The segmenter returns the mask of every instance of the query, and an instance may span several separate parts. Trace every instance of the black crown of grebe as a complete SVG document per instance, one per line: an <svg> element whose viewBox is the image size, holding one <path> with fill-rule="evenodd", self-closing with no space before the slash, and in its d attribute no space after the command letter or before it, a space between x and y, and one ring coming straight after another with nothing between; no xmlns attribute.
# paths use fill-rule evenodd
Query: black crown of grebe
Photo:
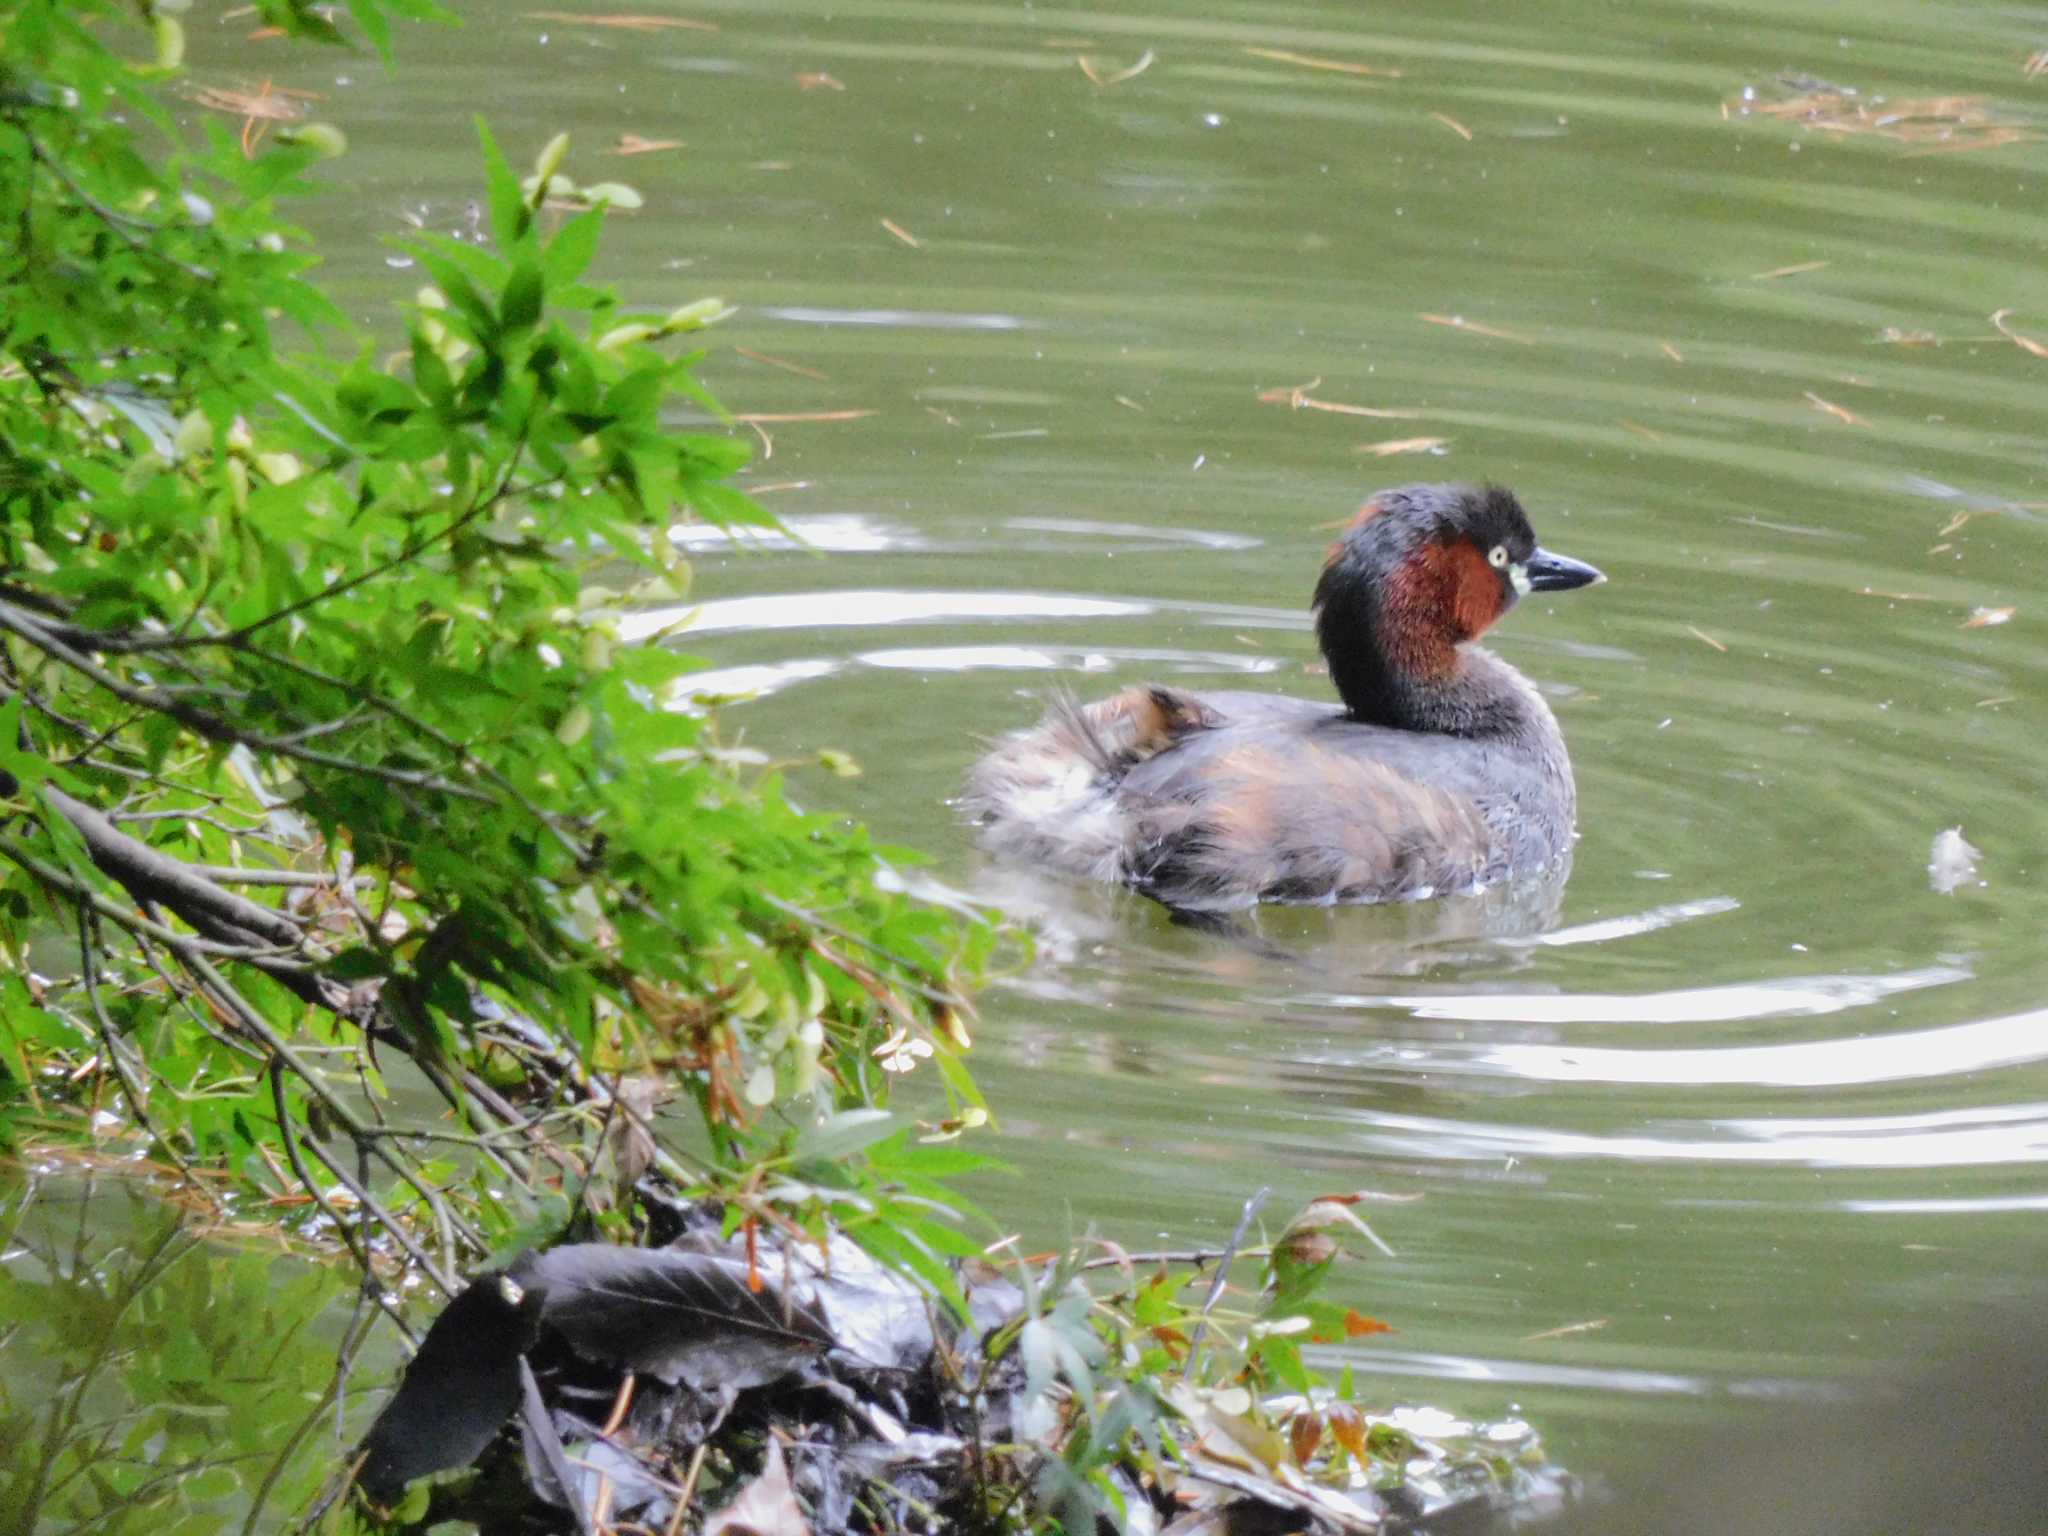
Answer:
<svg viewBox="0 0 2048 1536"><path fill-rule="evenodd" d="M995 853L1131 887L1185 912L1215 911L1263 902L1356 903L1417 900L1544 871L1570 851L1576 794L1564 740L1550 708L1522 673L1472 643L1528 592L1562 592L1605 580L1593 566L1541 549L1518 499L1499 486L1416 485L1375 494L1331 548L1314 594L1316 632L1342 707L1281 695L1139 686L1087 706L1061 696L1038 726L1005 739L973 768L962 804Z"/></svg>

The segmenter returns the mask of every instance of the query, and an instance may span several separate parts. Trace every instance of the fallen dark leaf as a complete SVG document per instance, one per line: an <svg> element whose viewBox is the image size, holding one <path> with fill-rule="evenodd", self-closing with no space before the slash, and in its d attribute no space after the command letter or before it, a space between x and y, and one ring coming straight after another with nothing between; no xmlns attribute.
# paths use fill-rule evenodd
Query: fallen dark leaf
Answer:
<svg viewBox="0 0 2048 1536"><path fill-rule="evenodd" d="M538 1309L535 1298L507 1273L484 1274L448 1303L429 1330L398 1389L376 1420L365 1442L366 1457L357 1482L378 1503L391 1503L412 1479L469 1463L483 1450L511 1414L519 1399L521 1359L534 1340Z"/></svg>
<svg viewBox="0 0 2048 1536"><path fill-rule="evenodd" d="M746 1260L714 1253L635 1249L592 1243L565 1245L538 1256L519 1273L522 1282L541 1292L541 1325L588 1359L616 1364L671 1384L680 1381L700 1390L757 1386L778 1379L834 1341L830 1327L817 1307L788 1300L773 1283L756 1292L749 1288Z"/></svg>

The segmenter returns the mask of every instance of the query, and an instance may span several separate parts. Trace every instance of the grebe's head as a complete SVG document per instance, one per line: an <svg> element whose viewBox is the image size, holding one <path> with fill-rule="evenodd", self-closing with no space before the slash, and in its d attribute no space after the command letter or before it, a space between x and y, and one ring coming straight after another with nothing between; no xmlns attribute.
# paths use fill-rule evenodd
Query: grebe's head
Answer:
<svg viewBox="0 0 2048 1536"><path fill-rule="evenodd" d="M1458 645L1477 639L1523 596L1533 591L1565 591L1605 580L1595 567L1542 549L1518 500L1505 487L1428 484L1383 491L1369 499L1331 549L1315 593L1318 637L1337 687L1354 717L1405 724L1402 696L1450 683L1459 673Z"/></svg>

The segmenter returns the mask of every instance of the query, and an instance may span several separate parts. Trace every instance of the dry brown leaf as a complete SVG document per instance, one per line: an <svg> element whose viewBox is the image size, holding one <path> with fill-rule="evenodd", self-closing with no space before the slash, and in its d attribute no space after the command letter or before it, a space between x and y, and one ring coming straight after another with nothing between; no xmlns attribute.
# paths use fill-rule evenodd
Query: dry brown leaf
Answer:
<svg viewBox="0 0 2048 1536"><path fill-rule="evenodd" d="M1421 415L1421 411L1404 408L1375 408L1317 399L1306 392L1323 382L1319 377L1303 385L1271 389L1260 392L1257 398L1260 403L1283 404L1294 410L1314 410L1330 413L1380 419L1411 419Z"/></svg>
<svg viewBox="0 0 2048 1536"><path fill-rule="evenodd" d="M1798 123L1808 129L1840 135L1867 135L1915 146L1920 154L1986 149L2040 137L2014 120L2004 119L1979 96L1947 96L1893 100L1841 88L1823 87L1775 101L1758 101L1753 96L1722 103L1722 115L1759 116Z"/></svg>
<svg viewBox="0 0 2048 1536"><path fill-rule="evenodd" d="M1116 403L1141 414L1145 412L1145 406L1127 396L1119 394L1112 397Z"/></svg>
<svg viewBox="0 0 2048 1536"><path fill-rule="evenodd" d="M1307 68L1342 73L1350 75L1389 78L1402 78L1402 70L1378 67L1302 54L1284 50L1259 47L1247 47L1243 50L1252 56Z"/></svg>
<svg viewBox="0 0 2048 1536"><path fill-rule="evenodd" d="M1726 654L1729 648L1724 644L1705 632L1694 626L1688 625L1688 630L1692 635L1720 653Z"/></svg>
<svg viewBox="0 0 2048 1536"><path fill-rule="evenodd" d="M1820 270L1830 265L1828 260L1816 260L1772 269L1750 275L1756 280L1770 280Z"/></svg>
<svg viewBox="0 0 2048 1536"><path fill-rule="evenodd" d="M1911 158L1995 148L2012 143L2038 142L2042 135L2014 127L2007 126L1987 130L1973 137L1965 138L1958 137L1927 145L1908 151L1907 157Z"/></svg>
<svg viewBox="0 0 2048 1536"><path fill-rule="evenodd" d="M187 92L188 99L204 108L243 118L272 122L294 121L304 117L306 109L295 99L319 99L309 92L276 88L266 83L253 92L201 85Z"/></svg>
<svg viewBox="0 0 2048 1536"><path fill-rule="evenodd" d="M1665 435L1627 418L1617 418L1618 424L1627 430L1651 441L1662 441Z"/></svg>
<svg viewBox="0 0 2048 1536"><path fill-rule="evenodd" d="M829 375L821 371L775 356L737 345L733 350L739 355L764 364L819 381L829 381Z"/></svg>
<svg viewBox="0 0 2048 1536"><path fill-rule="evenodd" d="M837 92L843 92L847 87L828 72L799 72L793 77L800 90L807 92L816 89L827 89Z"/></svg>
<svg viewBox="0 0 2048 1536"><path fill-rule="evenodd" d="M1323 1428L1321 1418L1311 1409L1298 1414L1289 1425L1289 1444L1296 1466L1307 1466L1321 1439Z"/></svg>
<svg viewBox="0 0 2048 1536"><path fill-rule="evenodd" d="M1682 364L1685 360L1683 355L1675 345L1667 340L1660 340L1659 347L1663 354L1674 362Z"/></svg>
<svg viewBox="0 0 2048 1536"><path fill-rule="evenodd" d="M1869 423L1863 418L1846 408L1827 400L1811 391L1804 391L1804 398L1815 408L1849 425L1868 427Z"/></svg>
<svg viewBox="0 0 2048 1536"><path fill-rule="evenodd" d="M710 32L719 31L715 24L696 20L663 16L623 14L589 15L564 11L547 10L526 13L527 19L551 21L566 24L641 31L676 29Z"/></svg>
<svg viewBox="0 0 2048 1536"><path fill-rule="evenodd" d="M1466 320L1462 317L1426 312L1417 316L1423 321L1456 329L1480 336L1532 345L1533 338L1509 331Z"/></svg>
<svg viewBox="0 0 2048 1536"><path fill-rule="evenodd" d="M1996 311L1989 319L1997 331L2033 356L2048 358L2048 346L2011 328L2005 320L2013 311L2010 307Z"/></svg>
<svg viewBox="0 0 2048 1536"><path fill-rule="evenodd" d="M1385 457L1408 453L1433 452L1447 446L1450 439L1431 436L1419 436L1411 438L1390 440L1360 445L1354 451L1378 457Z"/></svg>
<svg viewBox="0 0 2048 1536"><path fill-rule="evenodd" d="M1959 627L1971 629L1994 627L2008 623L2016 614L2016 607L2010 605L1997 607L1977 607Z"/></svg>
<svg viewBox="0 0 2048 1536"><path fill-rule="evenodd" d="M1453 131L1466 141L1472 141L1474 137L1472 131L1456 119L1445 113L1438 111L1431 111L1430 116Z"/></svg>
<svg viewBox="0 0 2048 1536"><path fill-rule="evenodd" d="M1350 1404L1341 1402L1331 1402L1325 1413L1327 1426L1333 1436L1361 1465L1366 1464L1367 1452L1367 1427L1361 1415Z"/></svg>
<svg viewBox="0 0 2048 1536"><path fill-rule="evenodd" d="M684 147L684 141L649 139L623 132L610 152L617 155L628 156L668 151Z"/></svg>
<svg viewBox="0 0 2048 1536"><path fill-rule="evenodd" d="M1521 1342L1534 1342L1560 1338L1598 1331L1608 1326L1609 1319L1601 1318L1563 1326L1524 1336Z"/></svg>
<svg viewBox="0 0 2048 1536"><path fill-rule="evenodd" d="M2034 78L2048 72L2048 47L2034 51L2022 64L2023 74L2029 78Z"/></svg>
<svg viewBox="0 0 2048 1536"><path fill-rule="evenodd" d="M879 223L887 232L904 244L914 249L921 248L923 242L889 218L882 218Z"/></svg>
<svg viewBox="0 0 2048 1536"><path fill-rule="evenodd" d="M1423 413L1419 410L1407 408L1375 408L1345 403L1324 401L1305 397L1298 404L1297 408L1351 416L1378 419L1412 419L1420 417Z"/></svg>
<svg viewBox="0 0 2048 1536"><path fill-rule="evenodd" d="M1077 62L1082 72L1094 86L1100 89L1110 88L1136 77L1151 67L1156 58L1155 52L1148 48L1133 65L1106 75L1100 72L1086 55L1077 57Z"/></svg>

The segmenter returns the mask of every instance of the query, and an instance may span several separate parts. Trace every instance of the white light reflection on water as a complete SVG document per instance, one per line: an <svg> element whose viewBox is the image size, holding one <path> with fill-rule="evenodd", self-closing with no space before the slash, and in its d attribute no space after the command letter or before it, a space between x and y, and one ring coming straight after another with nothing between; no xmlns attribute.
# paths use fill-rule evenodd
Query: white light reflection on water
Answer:
<svg viewBox="0 0 2048 1536"><path fill-rule="evenodd" d="M1500 940L1504 945L1557 947L1604 942L1656 932L1684 922L1739 910L1741 903L1733 897L1715 897L1661 906L1638 914L1560 929L1544 934Z"/></svg>
<svg viewBox="0 0 2048 1536"><path fill-rule="evenodd" d="M1280 664L1275 658L1224 653L1140 648L1062 648L1010 646L959 646L955 647L900 648L863 653L855 659L864 664L884 668L944 671L964 671L980 669L1102 672L1121 662L1149 663L1164 669L1202 673L1229 671L1251 676L1278 671Z"/></svg>
<svg viewBox="0 0 2048 1536"><path fill-rule="evenodd" d="M1375 1114L1363 1117L1357 1139L1363 1147L1385 1154L1446 1160L1485 1161L1512 1157L1522 1161L1607 1159L1714 1164L1773 1164L1870 1169L1920 1169L2048 1162L2048 1105L1897 1117L1845 1117L1838 1119L1708 1121L1703 1128L1719 1135L1599 1134L1529 1125L1477 1124L1437 1117Z"/></svg>
<svg viewBox="0 0 2048 1536"><path fill-rule="evenodd" d="M621 640L640 640L688 619L687 635L742 630L749 632L801 628L874 626L962 619L1137 617L1154 611L1149 604L1055 594L871 589L774 594L719 600L697 605L669 605L629 615L620 624Z"/></svg>
<svg viewBox="0 0 2048 1536"><path fill-rule="evenodd" d="M823 514L785 518L782 529L739 527L728 529L702 523L679 523L670 528L669 537L675 546L692 551L729 547L777 551L807 549L836 553L874 553L895 550L922 550L929 544L920 534L858 514Z"/></svg>
<svg viewBox="0 0 2048 1536"><path fill-rule="evenodd" d="M825 660L798 660L779 664L735 666L692 674L677 687L675 697L685 705L705 697L764 697L796 682L829 676L840 669L839 663Z"/></svg>
<svg viewBox="0 0 2048 1536"><path fill-rule="evenodd" d="M2048 1008L1994 1019L1922 1030L1760 1046L1642 1050L1506 1044L1483 1048L1467 1062L1445 1062L1446 1070L1477 1069L1548 1082L1593 1082L1650 1085L1746 1085L1776 1087L1827 1087L1929 1079L2048 1060Z"/></svg>
<svg viewBox="0 0 2048 1536"><path fill-rule="evenodd" d="M1637 994L1497 992L1436 995L1311 994L1286 1000L1296 1006L1343 1009L1388 1008L1404 1010L1418 1019L1567 1025L1585 1023L1699 1023L1829 1014L1869 1005L1901 993L1968 980L1972 973L1961 966L1939 965L1885 975L1828 975L1788 978Z"/></svg>
<svg viewBox="0 0 2048 1536"><path fill-rule="evenodd" d="M1613 1388L1652 1395L1694 1396L1728 1388L1726 1383L1699 1376L1616 1367L1593 1367L1376 1348L1370 1357L1375 1373L1426 1379L1528 1385ZM1359 1366L1357 1355L1343 1350L1312 1346L1303 1352L1314 1362L1333 1370ZM1785 1384L1772 1382L1766 1390L1776 1394Z"/></svg>
<svg viewBox="0 0 2048 1536"><path fill-rule="evenodd" d="M805 306L764 306L753 312L769 317L802 324L876 326L961 330L1016 331L1038 328L1038 322L999 313L974 313L885 309L839 309Z"/></svg>
<svg viewBox="0 0 2048 1536"><path fill-rule="evenodd" d="M1843 1202L1840 1208L1848 1211L1880 1215L1971 1214L2048 1210L2048 1193L2007 1196L1881 1200L1854 1200Z"/></svg>
<svg viewBox="0 0 2048 1536"><path fill-rule="evenodd" d="M1131 539L1152 543L1183 543L1214 550L1233 551L1260 547L1264 541L1254 536L1196 528L1151 526L1140 524L1039 517L1016 517L1005 520L1004 527L1020 531L1058 533Z"/></svg>
<svg viewBox="0 0 2048 1536"><path fill-rule="evenodd" d="M860 664L882 669L951 672L994 670L1105 673L1124 663L1142 663L1152 671L1209 674L1224 670L1249 676L1275 672L1281 663L1272 658L1218 653L1139 648L1082 649L1015 646L961 646L957 647L895 648L861 653L852 659ZM673 696L679 706L688 710L703 698L736 699L768 696L796 683L830 677L845 669L841 661L819 658L771 664L741 665L692 674L676 686Z"/></svg>

